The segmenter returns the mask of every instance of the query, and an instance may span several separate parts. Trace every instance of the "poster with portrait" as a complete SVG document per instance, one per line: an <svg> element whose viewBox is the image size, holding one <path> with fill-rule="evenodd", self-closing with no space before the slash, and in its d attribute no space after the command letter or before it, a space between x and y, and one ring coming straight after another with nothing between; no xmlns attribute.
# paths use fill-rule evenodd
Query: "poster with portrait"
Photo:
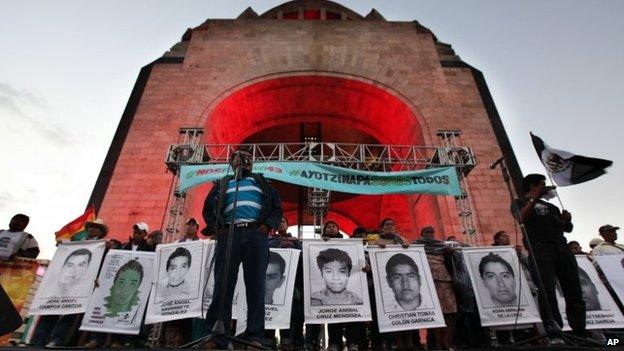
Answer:
<svg viewBox="0 0 624 351"><path fill-rule="evenodd" d="M98 277L99 285L94 292L79 330L135 335L139 333L141 324L152 285L154 265L154 252L118 250L110 250L105 257L102 268Z"/></svg>
<svg viewBox="0 0 624 351"><path fill-rule="evenodd" d="M290 324L294 286L299 260L300 250L294 249L290 249L270 248L265 281L265 329L288 329ZM241 306L235 310L237 314L236 335L243 333L246 328L247 308L244 282L239 281L237 284L237 292L242 298L237 299L237 305Z"/></svg>
<svg viewBox="0 0 624 351"><path fill-rule="evenodd" d="M204 273L206 255L204 251L206 247L202 241L186 241L188 242L157 245L154 260L154 272L152 288L147 307L145 323L150 324L186 318L198 317L202 316L202 295L204 286L202 278L207 277Z"/></svg>
<svg viewBox="0 0 624 351"><path fill-rule="evenodd" d="M586 305L586 329L612 329L624 327L624 316L600 279L595 268L586 255L575 255L579 269L579 278L584 301ZM556 291L558 306L564 323L563 330L571 330L567 318L565 306L565 300L558 285Z"/></svg>
<svg viewBox="0 0 624 351"><path fill-rule="evenodd" d="M594 261L597 262L600 268L604 274L608 282L616 294L620 301L624 303L624 252L623 254L594 256Z"/></svg>
<svg viewBox="0 0 624 351"><path fill-rule="evenodd" d="M303 241L304 307L305 322L310 324L339 323L372 320L366 273L361 270L365 265L364 247L360 239L332 239L327 241L319 240L307 240Z"/></svg>
<svg viewBox="0 0 624 351"><path fill-rule="evenodd" d="M66 242L59 245L51 262L34 297L29 310L29 315L59 315L79 313L85 312L93 292L95 281L105 248L105 241L101 240Z"/></svg>
<svg viewBox="0 0 624 351"><path fill-rule="evenodd" d="M532 296L525 276L518 259L514 248L509 246L461 248L468 270L474 291L482 325L487 326L500 326L541 322L539 312Z"/></svg>
<svg viewBox="0 0 624 351"><path fill-rule="evenodd" d="M373 246L368 249L375 291L378 322L380 332L388 332L426 328L445 327L444 316L442 312L423 245L412 245L405 249L398 245L390 245L383 249Z"/></svg>

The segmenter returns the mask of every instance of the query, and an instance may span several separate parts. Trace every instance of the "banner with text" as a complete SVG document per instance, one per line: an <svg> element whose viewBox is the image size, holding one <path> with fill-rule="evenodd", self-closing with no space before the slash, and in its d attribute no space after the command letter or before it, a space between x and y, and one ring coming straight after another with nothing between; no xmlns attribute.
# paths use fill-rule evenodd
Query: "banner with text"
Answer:
<svg viewBox="0 0 624 351"><path fill-rule="evenodd" d="M461 191L455 169L451 167L438 168L414 171L392 172L376 172L364 171L310 162L260 162L253 165L253 173L263 173L266 178L307 187L318 188L347 193L375 195L376 194L397 194L420 193L443 195L460 195ZM208 165L200 165L182 166L180 176L180 191L205 183L215 181L232 172L228 164L210 164Z"/></svg>
<svg viewBox="0 0 624 351"><path fill-rule="evenodd" d="M154 253L141 251L111 250L107 254L98 277L99 285L95 290L81 324L80 330L123 334L138 335L139 333L152 283L154 262Z"/></svg>
<svg viewBox="0 0 624 351"><path fill-rule="evenodd" d="M105 248L105 240L66 242L59 245L51 262L34 297L28 315L61 315L85 312L94 289L95 281Z"/></svg>

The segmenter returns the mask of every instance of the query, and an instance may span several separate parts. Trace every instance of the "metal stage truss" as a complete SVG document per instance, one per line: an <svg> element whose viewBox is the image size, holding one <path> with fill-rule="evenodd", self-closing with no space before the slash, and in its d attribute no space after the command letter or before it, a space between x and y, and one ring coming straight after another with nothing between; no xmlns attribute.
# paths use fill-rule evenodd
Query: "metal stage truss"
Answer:
<svg viewBox="0 0 624 351"><path fill-rule="evenodd" d="M434 146L391 145L335 143L325 142L240 144L200 144L201 136L204 131L200 128L181 128L178 143L169 146L165 162L168 168L174 175L171 192L171 198L164 242L171 242L177 238L182 220L186 198L185 194L177 191L178 179L177 175L181 165L219 164L227 163L233 153L242 147L250 152L254 162L280 161L285 162L314 162L367 171L394 172L439 167L455 167L460 180L462 195L454 197L463 233L471 244L477 232L466 177L476 164L476 159L470 147L462 146L460 138L461 132L457 130L443 130L436 132L443 145ZM322 189L308 189L308 209L315 219L315 227L320 226L329 206L330 200L330 192Z"/></svg>

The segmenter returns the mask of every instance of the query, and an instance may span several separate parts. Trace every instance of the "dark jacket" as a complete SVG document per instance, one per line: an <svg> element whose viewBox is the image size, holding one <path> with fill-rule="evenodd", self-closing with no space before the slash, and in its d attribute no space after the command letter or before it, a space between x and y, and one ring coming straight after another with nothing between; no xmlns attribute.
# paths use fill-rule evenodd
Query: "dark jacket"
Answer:
<svg viewBox="0 0 624 351"><path fill-rule="evenodd" d="M143 240L138 244L137 251L144 251L153 252L155 251L155 247L147 243L147 241ZM132 250L132 240L130 239L127 243L123 244L120 249L123 250Z"/></svg>
<svg viewBox="0 0 624 351"><path fill-rule="evenodd" d="M225 227L225 220L223 216L223 210L225 206L225 201L220 199L221 188L227 189L227 182L233 178L233 176L227 176L219 181L215 181L211 190L205 200L202 214L207 226L202 230L202 234L207 235L215 234L216 230ZM263 202L259 222L265 224L274 229L278 227L283 215L281 200L278 193L262 175L253 173L251 175L263 193Z"/></svg>

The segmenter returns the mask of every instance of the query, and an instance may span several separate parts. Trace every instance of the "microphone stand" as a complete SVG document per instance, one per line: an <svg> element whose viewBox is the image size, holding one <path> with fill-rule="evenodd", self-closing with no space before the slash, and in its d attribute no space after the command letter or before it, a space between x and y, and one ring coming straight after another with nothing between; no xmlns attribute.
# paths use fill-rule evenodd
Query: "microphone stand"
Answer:
<svg viewBox="0 0 624 351"><path fill-rule="evenodd" d="M180 348L190 348L197 349L202 348L217 337L223 337L229 341L228 349L232 349L231 343L235 342L261 350L268 350L268 348L257 346L248 341L233 336L226 333L225 323L231 323L231 321L224 321L225 307L231 308L231 306L226 306L227 283L230 272L230 262L233 238L235 224L232 222L229 226L227 235L225 238L217 236L217 240L226 240L226 248L225 252L223 274L220 289L219 304L217 314L217 320L212 328L212 332L206 336L186 344L180 346ZM241 160L241 164L235 169L235 178L236 183L234 195L234 199L232 213L232 219L236 218L237 203L241 178L242 178L242 170L246 164ZM221 196L226 196L226 194L218 194ZM213 259L217 256L215 252ZM215 302L214 299L211 304Z"/></svg>
<svg viewBox="0 0 624 351"><path fill-rule="evenodd" d="M593 344L597 346L604 346L602 343L594 339L564 333L561 328L554 319L552 308L545 293L544 285L539 267L536 261L531 241L521 217L519 208L515 200L514 193L511 186L509 173L507 168L505 159L501 158L491 165L490 169L494 169L500 165L502 176L506 184L512 204L512 211L518 222L522 233L526 248L529 253L530 263L534 268L535 282L538 289L538 297L539 303L543 306L544 316L543 324L546 332L545 335L538 335L509 345L509 349L520 346L536 341L543 340L550 338L559 338L565 341L569 345L581 346L579 344Z"/></svg>

